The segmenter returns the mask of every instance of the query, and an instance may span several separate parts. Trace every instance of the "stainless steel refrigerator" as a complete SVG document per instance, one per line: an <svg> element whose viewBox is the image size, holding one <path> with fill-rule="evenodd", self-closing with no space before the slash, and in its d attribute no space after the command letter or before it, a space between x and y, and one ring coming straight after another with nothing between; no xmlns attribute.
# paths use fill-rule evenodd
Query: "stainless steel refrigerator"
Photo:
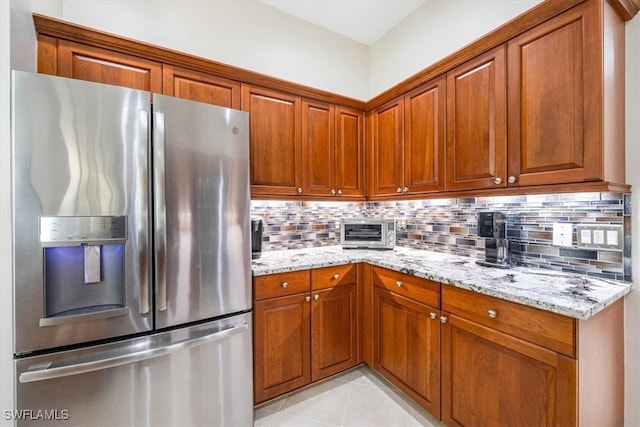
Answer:
<svg viewBox="0 0 640 427"><path fill-rule="evenodd" d="M16 71L12 72L12 154L14 245L14 300L16 403L12 416L20 425L135 426L251 425L253 418L252 365L248 115L244 112L120 87Z"/></svg>

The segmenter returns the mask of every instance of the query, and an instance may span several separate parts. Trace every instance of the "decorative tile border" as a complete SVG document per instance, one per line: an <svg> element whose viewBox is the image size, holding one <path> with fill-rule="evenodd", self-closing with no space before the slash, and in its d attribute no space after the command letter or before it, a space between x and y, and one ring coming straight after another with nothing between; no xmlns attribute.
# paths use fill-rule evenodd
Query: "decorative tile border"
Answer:
<svg viewBox="0 0 640 427"><path fill-rule="evenodd" d="M577 273L618 280L631 281L631 217L629 195L617 193L577 193L544 195L490 197L376 202L319 202L251 201L251 215L264 220L263 251L304 248L339 244L339 221L343 218L368 217L392 217L397 219L397 245L465 256L478 259L484 258L484 238L477 237L477 217L479 212L498 211L505 213L507 220L507 235L511 242L513 262L519 265ZM555 222L578 224L592 223L624 225L624 251L616 251L575 248L575 229L574 225L574 248L561 248L552 245L552 227Z"/></svg>

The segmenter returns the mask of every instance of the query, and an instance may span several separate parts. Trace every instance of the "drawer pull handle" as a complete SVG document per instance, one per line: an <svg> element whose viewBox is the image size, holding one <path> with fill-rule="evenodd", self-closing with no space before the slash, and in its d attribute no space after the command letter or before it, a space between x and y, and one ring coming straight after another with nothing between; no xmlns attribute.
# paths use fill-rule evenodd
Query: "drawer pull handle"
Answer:
<svg viewBox="0 0 640 427"><path fill-rule="evenodd" d="M448 320L449 319L445 316L441 316L440 318L440 322L443 324L447 322Z"/></svg>
<svg viewBox="0 0 640 427"><path fill-rule="evenodd" d="M305 298L306 302L310 302L311 298L310 296L306 296Z"/></svg>
<svg viewBox="0 0 640 427"><path fill-rule="evenodd" d="M289 284L287 283L289 282L283 282L282 285L283 288L287 288Z"/></svg>
<svg viewBox="0 0 640 427"><path fill-rule="evenodd" d="M497 316L497 311L493 310L488 310L488 316L491 318L496 318Z"/></svg>
<svg viewBox="0 0 640 427"><path fill-rule="evenodd" d="M397 281L396 284L397 287L399 288L403 286L403 282L399 281Z"/></svg>
<svg viewBox="0 0 640 427"><path fill-rule="evenodd" d="M336 274L332 277L336 280L338 280L340 277L340 275L338 274Z"/></svg>
<svg viewBox="0 0 640 427"><path fill-rule="evenodd" d="M314 298L316 301L320 299L318 298L320 298L318 294L314 295Z"/></svg>
<svg viewBox="0 0 640 427"><path fill-rule="evenodd" d="M438 315L434 312L431 312L430 315L429 315L432 320L435 320L437 316Z"/></svg>

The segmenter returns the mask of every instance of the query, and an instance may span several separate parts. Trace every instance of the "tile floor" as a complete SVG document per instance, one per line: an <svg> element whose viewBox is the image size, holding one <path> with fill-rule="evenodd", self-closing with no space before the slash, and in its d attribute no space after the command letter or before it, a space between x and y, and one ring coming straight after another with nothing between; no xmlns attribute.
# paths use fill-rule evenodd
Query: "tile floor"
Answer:
<svg viewBox="0 0 640 427"><path fill-rule="evenodd" d="M254 427L264 427L297 426L302 427L343 426L347 427L366 426L396 427L415 426L440 427L440 422L413 402L393 385L364 365L353 369L306 388L291 393L266 403L256 408L254 414Z"/></svg>

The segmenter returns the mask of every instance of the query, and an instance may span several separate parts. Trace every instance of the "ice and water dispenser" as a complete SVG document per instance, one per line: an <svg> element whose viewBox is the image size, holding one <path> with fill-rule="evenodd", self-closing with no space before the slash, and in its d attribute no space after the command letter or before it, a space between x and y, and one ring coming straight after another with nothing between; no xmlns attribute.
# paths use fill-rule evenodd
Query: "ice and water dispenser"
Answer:
<svg viewBox="0 0 640 427"><path fill-rule="evenodd" d="M43 253L44 318L40 319L40 327L67 322L75 317L79 318L111 316L124 314L128 311L125 299L125 245L127 238L127 216L43 216L39 218L40 232L40 242Z"/></svg>

